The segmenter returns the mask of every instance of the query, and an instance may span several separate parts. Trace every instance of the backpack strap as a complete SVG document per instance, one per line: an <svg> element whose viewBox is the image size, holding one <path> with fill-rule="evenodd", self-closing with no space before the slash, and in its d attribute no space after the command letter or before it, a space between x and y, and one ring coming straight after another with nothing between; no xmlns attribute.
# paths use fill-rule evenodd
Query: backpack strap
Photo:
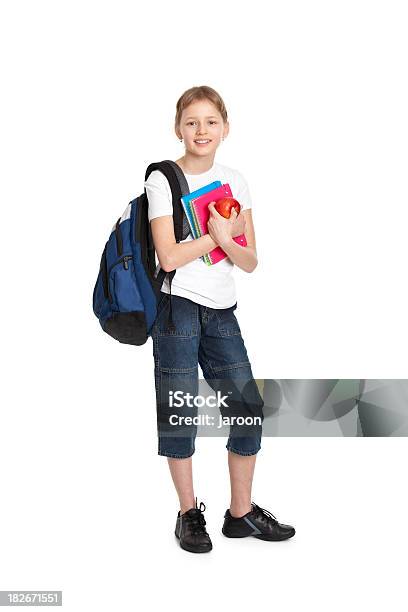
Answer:
<svg viewBox="0 0 408 612"><path fill-rule="evenodd" d="M163 160L165 161L150 164L147 169L145 175L145 182L153 170L159 170L165 175L169 183L171 189L172 197L174 232L177 244L182 240L184 235L190 231L188 223L181 201L182 196L190 193L189 187L183 171L176 163L171 160ZM170 306L167 327L174 330L175 326L172 317L172 305L171 284L176 271L166 272L160 266L156 279L159 289L165 277L168 276L170 291Z"/></svg>

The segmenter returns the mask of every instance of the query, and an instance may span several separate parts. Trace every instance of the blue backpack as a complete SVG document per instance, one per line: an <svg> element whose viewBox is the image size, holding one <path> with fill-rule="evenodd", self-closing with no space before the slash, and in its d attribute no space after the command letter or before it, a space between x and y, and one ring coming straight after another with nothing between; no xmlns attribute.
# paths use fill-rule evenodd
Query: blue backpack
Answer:
<svg viewBox="0 0 408 612"><path fill-rule="evenodd" d="M174 329L171 300L171 284L176 270L166 273L155 260L155 250L148 215L148 201L145 189L143 194L131 201L113 228L102 254L99 271L93 293L93 310L103 330L119 342L134 345L142 345L146 343L157 315L157 306L162 295L160 291L164 278L168 275L170 291L170 307L167 325L170 329ZM188 183L181 168L170 159L148 165L145 176L146 181L153 170L160 170L166 177L170 185L172 194L174 233L177 244L186 238L191 231L181 201L181 196L189 193Z"/></svg>

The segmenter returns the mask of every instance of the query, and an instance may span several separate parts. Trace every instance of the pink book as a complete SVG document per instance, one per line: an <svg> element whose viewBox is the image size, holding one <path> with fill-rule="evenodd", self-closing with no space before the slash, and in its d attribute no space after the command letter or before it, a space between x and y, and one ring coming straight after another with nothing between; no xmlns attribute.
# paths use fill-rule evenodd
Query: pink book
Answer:
<svg viewBox="0 0 408 612"><path fill-rule="evenodd" d="M208 233L207 224L210 214L208 207L208 204L213 201L217 201L224 197L233 197L230 185L227 183L219 187L198 197L198 198L191 200L191 205L194 209L195 215L199 224L201 233L203 235ZM228 256L226 254L221 247L217 246L208 254L212 264L217 263ZM242 234L233 238L234 241L241 246L246 246L247 242L244 234Z"/></svg>

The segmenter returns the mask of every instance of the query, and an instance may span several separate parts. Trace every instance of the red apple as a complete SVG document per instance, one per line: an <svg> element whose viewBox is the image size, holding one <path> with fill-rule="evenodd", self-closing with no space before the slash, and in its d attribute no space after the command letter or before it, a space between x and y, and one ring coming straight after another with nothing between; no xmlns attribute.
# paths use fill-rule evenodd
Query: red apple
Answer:
<svg viewBox="0 0 408 612"><path fill-rule="evenodd" d="M219 214L226 218L230 218L231 213L231 209L234 207L238 215L239 214L241 207L238 201L232 197L224 197L216 201L215 207Z"/></svg>

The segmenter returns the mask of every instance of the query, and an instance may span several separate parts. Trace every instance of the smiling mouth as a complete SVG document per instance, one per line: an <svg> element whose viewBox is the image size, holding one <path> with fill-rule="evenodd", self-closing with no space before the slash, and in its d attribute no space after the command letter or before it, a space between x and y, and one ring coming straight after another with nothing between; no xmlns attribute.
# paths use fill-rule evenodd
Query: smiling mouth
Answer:
<svg viewBox="0 0 408 612"><path fill-rule="evenodd" d="M208 139L199 139L194 141L196 145L203 146L210 143L212 141Z"/></svg>

